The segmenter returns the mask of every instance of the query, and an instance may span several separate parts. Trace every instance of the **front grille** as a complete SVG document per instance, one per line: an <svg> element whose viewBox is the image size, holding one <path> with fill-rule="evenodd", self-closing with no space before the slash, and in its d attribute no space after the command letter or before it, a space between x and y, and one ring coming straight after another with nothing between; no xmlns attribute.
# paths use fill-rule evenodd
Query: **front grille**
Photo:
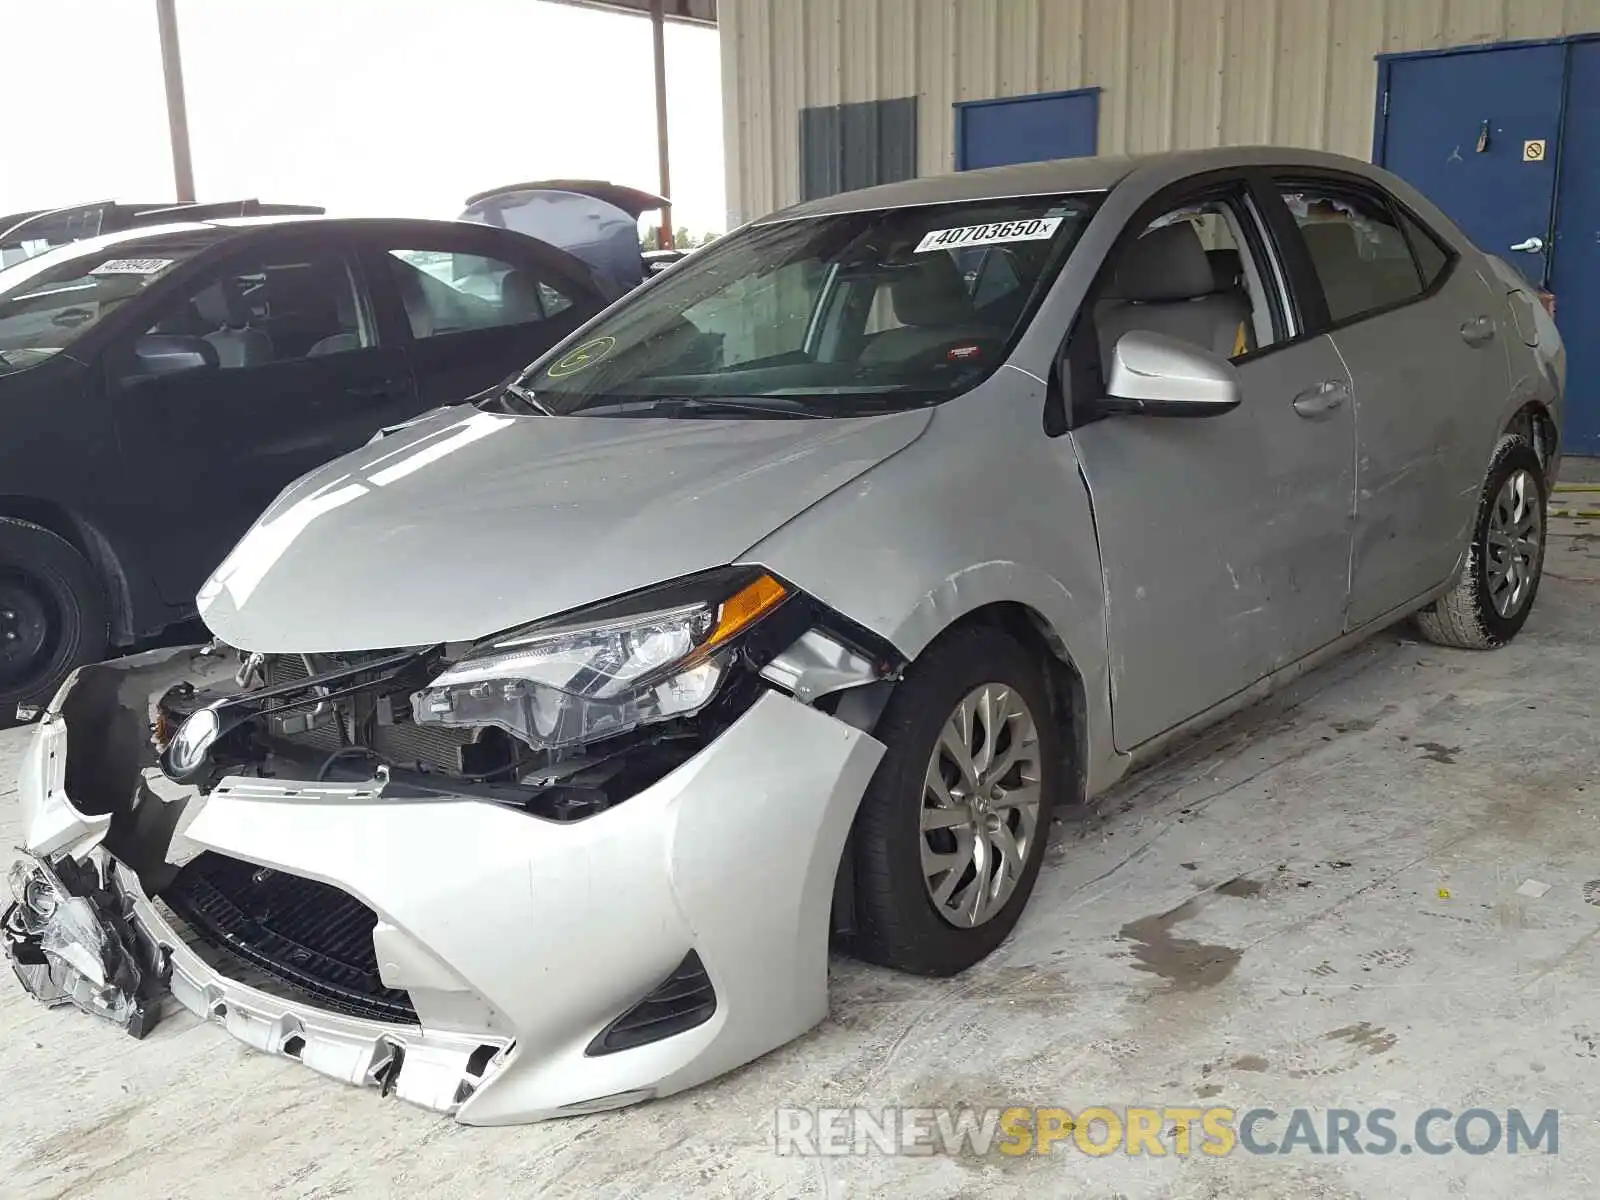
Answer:
<svg viewBox="0 0 1600 1200"><path fill-rule="evenodd" d="M687 1031L709 1021L716 1009L716 994L697 952L691 950L674 972L636 1005L614 1021L595 1037L585 1051L587 1056L598 1056L646 1045Z"/></svg>
<svg viewBox="0 0 1600 1200"><path fill-rule="evenodd" d="M372 938L378 916L356 898L333 886L208 851L186 864L160 896L206 944L231 959L262 972L319 1002L324 1007L370 1019L416 1023L416 1013L406 992L382 984Z"/></svg>

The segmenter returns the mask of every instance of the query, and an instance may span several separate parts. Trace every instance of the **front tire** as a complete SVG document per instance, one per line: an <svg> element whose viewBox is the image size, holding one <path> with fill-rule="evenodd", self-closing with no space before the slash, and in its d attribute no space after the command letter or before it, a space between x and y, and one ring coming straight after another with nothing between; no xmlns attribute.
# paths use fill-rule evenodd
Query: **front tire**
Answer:
<svg viewBox="0 0 1600 1200"><path fill-rule="evenodd" d="M108 607L103 587L93 567L71 544L39 525L12 518L0 518L0 728L15 724L18 705L46 705L73 668L104 657L109 641Z"/></svg>
<svg viewBox="0 0 1600 1200"><path fill-rule="evenodd" d="M973 626L944 635L920 656L897 686L875 732L888 748L862 801L852 834L857 908L856 930L850 949L864 960L918 974L946 976L966 969L991 953L1013 929L1033 888L1048 840L1051 817L1066 773L1060 731L1054 723L1045 675L1035 656L1004 632Z"/></svg>
<svg viewBox="0 0 1600 1200"><path fill-rule="evenodd" d="M1501 438L1493 454L1480 499L1473 536L1460 577L1452 590L1416 615L1415 625L1426 639L1439 645L1470 649L1493 649L1508 643L1520 630L1532 609L1542 574L1545 546L1547 494L1542 466L1532 445L1523 436L1508 434Z"/></svg>

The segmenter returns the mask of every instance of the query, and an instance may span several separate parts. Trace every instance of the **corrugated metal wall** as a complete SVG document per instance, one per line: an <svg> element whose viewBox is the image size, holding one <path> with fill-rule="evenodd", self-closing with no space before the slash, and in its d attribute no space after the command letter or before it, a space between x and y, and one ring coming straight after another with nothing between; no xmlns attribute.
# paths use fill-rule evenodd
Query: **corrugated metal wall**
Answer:
<svg viewBox="0 0 1600 1200"><path fill-rule="evenodd" d="M954 102L1098 85L1101 89L1099 152L1148 152L1226 144L1279 143L1325 148L1370 157L1378 53L1600 30L1600 0L719 0L730 221L753 217L800 198L799 113L805 107L917 95L920 173L935 174L953 169Z"/></svg>

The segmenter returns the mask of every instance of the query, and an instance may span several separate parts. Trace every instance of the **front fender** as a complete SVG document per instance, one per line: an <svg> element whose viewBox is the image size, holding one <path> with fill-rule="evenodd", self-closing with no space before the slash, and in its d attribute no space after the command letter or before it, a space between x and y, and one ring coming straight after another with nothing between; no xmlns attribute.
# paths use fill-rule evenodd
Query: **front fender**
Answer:
<svg viewBox="0 0 1600 1200"><path fill-rule="evenodd" d="M1003 369L973 391L939 407L921 438L816 504L746 552L745 561L763 563L825 604L887 640L907 659L915 659L942 631L981 608L1002 603L1021 605L1036 614L1058 654L1072 662L1084 685L1087 761L1082 764L1091 792L1120 771L1111 748L1103 580L1092 510L1070 439L1046 437L1042 428L1045 385L1022 371Z"/></svg>

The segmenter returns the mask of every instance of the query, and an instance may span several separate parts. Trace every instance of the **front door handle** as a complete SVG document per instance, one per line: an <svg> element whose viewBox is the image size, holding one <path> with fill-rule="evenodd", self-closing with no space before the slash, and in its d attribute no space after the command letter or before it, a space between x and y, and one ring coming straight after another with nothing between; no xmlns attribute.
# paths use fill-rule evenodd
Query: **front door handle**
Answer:
<svg viewBox="0 0 1600 1200"><path fill-rule="evenodd" d="M1526 239L1509 247L1510 251L1534 254L1542 253L1545 244L1542 238L1535 236Z"/></svg>
<svg viewBox="0 0 1600 1200"><path fill-rule="evenodd" d="M1459 330L1465 344L1477 349L1487 344L1495 337L1496 329L1493 320L1486 315L1479 315L1463 323Z"/></svg>
<svg viewBox="0 0 1600 1200"><path fill-rule="evenodd" d="M1340 407L1349 396L1349 388L1343 380L1329 380L1317 384L1298 394L1292 401L1292 407L1299 416L1310 419L1314 419L1327 415Z"/></svg>

